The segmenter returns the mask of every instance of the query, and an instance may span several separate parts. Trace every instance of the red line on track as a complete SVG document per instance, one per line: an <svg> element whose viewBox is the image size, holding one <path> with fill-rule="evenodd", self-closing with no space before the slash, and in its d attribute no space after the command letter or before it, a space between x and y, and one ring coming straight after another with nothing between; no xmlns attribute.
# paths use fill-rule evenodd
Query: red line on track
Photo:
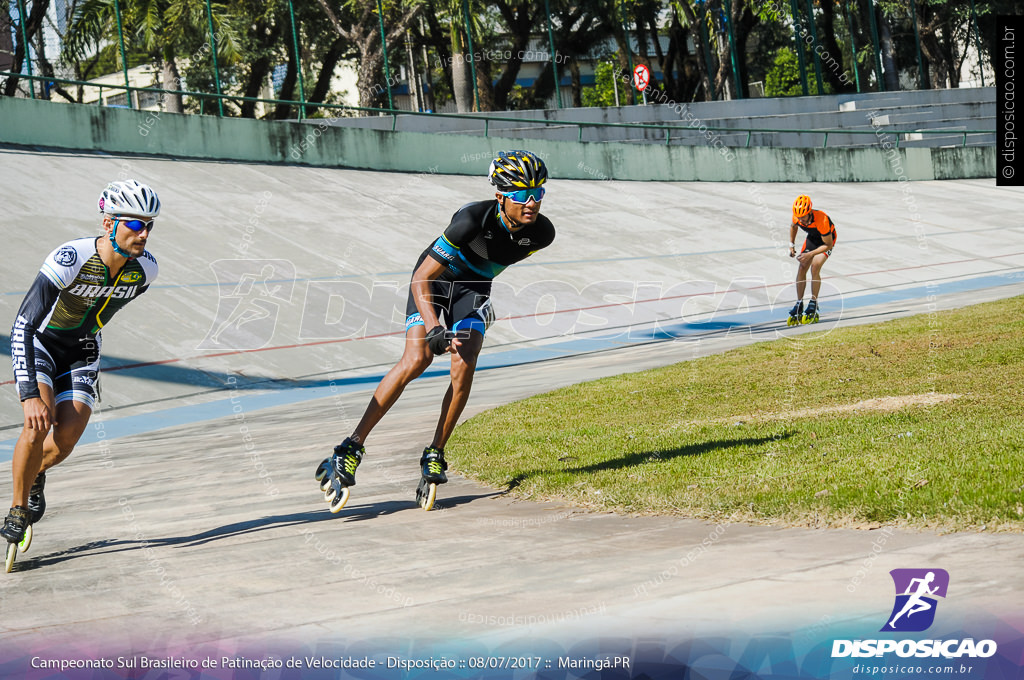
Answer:
<svg viewBox="0 0 1024 680"><path fill-rule="evenodd" d="M396 331L357 337L317 341L251 349L238 350L123 365L103 369L103 373L136 368L170 364L190 359L203 359L266 351L290 349L402 335L406 331ZM652 299L641 300L625 303L612 303L523 315L502 317L501 320L529 318L606 308L717 294L726 294L733 291L729 289L724 291L702 292ZM960 264L982 260L993 259L1024 255L1024 251L982 258L971 258L953 261L879 270L842 275L846 278L932 267ZM792 285L793 281L774 284L766 284L764 288L771 288ZM0 382L0 385L9 385L16 381ZM837 277L822 277L825 281Z"/></svg>

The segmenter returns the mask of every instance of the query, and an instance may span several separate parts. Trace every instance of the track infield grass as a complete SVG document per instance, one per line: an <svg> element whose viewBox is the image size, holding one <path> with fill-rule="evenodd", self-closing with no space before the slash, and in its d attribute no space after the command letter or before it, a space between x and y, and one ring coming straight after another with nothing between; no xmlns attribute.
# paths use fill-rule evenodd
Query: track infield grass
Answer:
<svg viewBox="0 0 1024 680"><path fill-rule="evenodd" d="M667 514L712 520L800 526L876 528L884 524L944 531L1024 531L1024 296L957 310L925 314L871 326L849 327L766 342L666 367L572 386L482 413L459 426L446 450L456 471L521 498L561 501L591 509L640 514ZM693 352L680 342L681 357Z"/></svg>

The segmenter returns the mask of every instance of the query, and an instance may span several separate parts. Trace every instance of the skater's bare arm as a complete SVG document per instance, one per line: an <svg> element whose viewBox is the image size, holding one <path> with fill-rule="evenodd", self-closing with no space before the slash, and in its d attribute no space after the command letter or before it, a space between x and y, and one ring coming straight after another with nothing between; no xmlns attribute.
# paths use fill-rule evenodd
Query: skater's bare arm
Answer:
<svg viewBox="0 0 1024 680"><path fill-rule="evenodd" d="M798 226L796 222L792 221L790 229L790 240L791 244L789 253L790 257L795 257L795 242L798 230Z"/></svg>
<svg viewBox="0 0 1024 680"><path fill-rule="evenodd" d="M430 284L444 273L446 266L431 258L427 257L415 272L412 279L411 290L418 310L424 323L424 327L429 331L440 323L431 300Z"/></svg>

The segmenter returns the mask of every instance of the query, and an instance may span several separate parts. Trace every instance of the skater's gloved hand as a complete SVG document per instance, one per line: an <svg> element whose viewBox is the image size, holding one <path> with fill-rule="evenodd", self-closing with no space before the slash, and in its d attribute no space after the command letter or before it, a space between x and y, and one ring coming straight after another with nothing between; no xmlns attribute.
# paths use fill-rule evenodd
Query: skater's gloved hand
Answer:
<svg viewBox="0 0 1024 680"><path fill-rule="evenodd" d="M434 355L440 356L448 351L449 345L449 340L446 336L446 330L444 326L438 325L429 330L426 335L426 339L428 346Z"/></svg>

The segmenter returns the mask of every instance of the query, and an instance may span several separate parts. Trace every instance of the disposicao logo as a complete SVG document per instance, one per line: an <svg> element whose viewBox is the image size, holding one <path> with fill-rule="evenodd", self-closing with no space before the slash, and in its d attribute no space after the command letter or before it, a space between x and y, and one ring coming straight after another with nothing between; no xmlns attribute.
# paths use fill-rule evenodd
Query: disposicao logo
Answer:
<svg viewBox="0 0 1024 680"><path fill-rule="evenodd" d="M949 581L949 573L942 569L895 569L890 572L896 588L896 596L894 606L886 624L879 630L883 631L918 632L927 630L934 621L937 603L936 597L946 598Z"/></svg>
<svg viewBox="0 0 1024 680"><path fill-rule="evenodd" d="M919 632L927 630L934 622L939 597L946 598L949 582L949 573L942 569L931 568L927 569L895 569L890 572L894 582L896 592L894 606L880 632ZM895 653L900 657L986 658L995 655L998 645L992 640L981 640L976 642L972 637L963 639L926 639L920 640L902 639L834 640L831 657L881 657L888 653Z"/></svg>

